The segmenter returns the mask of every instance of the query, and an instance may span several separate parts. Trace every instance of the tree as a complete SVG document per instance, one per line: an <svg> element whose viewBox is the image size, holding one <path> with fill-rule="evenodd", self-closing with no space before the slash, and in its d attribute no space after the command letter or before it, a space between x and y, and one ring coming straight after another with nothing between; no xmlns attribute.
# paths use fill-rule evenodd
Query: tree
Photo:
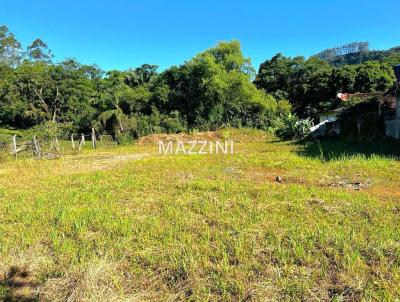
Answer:
<svg viewBox="0 0 400 302"><path fill-rule="evenodd" d="M23 115L27 107L27 103L19 96L17 88L15 84L15 73L14 69L10 66L5 64L1 64L0 67L0 124L21 128L25 127Z"/></svg>
<svg viewBox="0 0 400 302"><path fill-rule="evenodd" d="M235 40L228 42L222 42L218 43L217 47L211 48L204 52L210 54L214 59L216 63L220 65L228 72L236 70L236 71L244 73L250 75L254 75L254 70L251 64L250 58L245 58L242 53L241 49L240 42Z"/></svg>
<svg viewBox="0 0 400 302"><path fill-rule="evenodd" d="M383 59L383 63L385 63L390 66L395 66L400 64L400 47L399 49L399 53L394 53Z"/></svg>
<svg viewBox="0 0 400 302"><path fill-rule="evenodd" d="M49 64L45 62L33 62L25 60L20 66L15 69L9 69L4 75L3 80L0 80L0 119L7 122L10 125L22 128L26 128L47 121L51 121L65 123L73 123L76 130L81 129L90 129L92 121L95 115L95 109L93 106L97 97L96 88L96 81L88 77L80 67L75 69L65 68L65 64L55 65Z"/></svg>
<svg viewBox="0 0 400 302"><path fill-rule="evenodd" d="M355 82L357 73L355 67L351 65L345 65L338 68L334 68L331 75L330 80L330 84L332 91L332 92L336 92L343 91L341 92L351 93L355 92L354 89Z"/></svg>
<svg viewBox="0 0 400 302"><path fill-rule="evenodd" d="M314 116L319 109L320 104L329 100L332 94L329 85L329 81L332 68L326 62L314 57L306 60L302 57L289 58L285 57L281 54L276 54L271 60L267 60L259 66L260 68L255 80L257 87L262 89L279 99L288 99L299 116L303 117Z"/></svg>
<svg viewBox="0 0 400 302"><path fill-rule="evenodd" d="M125 82L128 86L133 87L135 87L148 83L157 76L157 71L158 65L144 64L142 65L132 70L132 69L128 70L126 73Z"/></svg>
<svg viewBox="0 0 400 302"><path fill-rule="evenodd" d="M332 63L336 58L338 56L344 56L349 54L358 53L368 53L369 51L369 42L352 42L341 46L328 49L324 50L321 52L315 55L315 57L319 58L319 59L327 61L328 63Z"/></svg>
<svg viewBox="0 0 400 302"><path fill-rule="evenodd" d="M4 26L0 26L0 62L9 66L17 66L20 62L22 58L21 44L17 41L13 33L9 32L8 26L2 25Z"/></svg>
<svg viewBox="0 0 400 302"><path fill-rule="evenodd" d="M327 62L332 66L339 67L344 65L348 65L361 64L368 61L372 61L385 62L389 63L393 58L392 56L400 54L400 47L394 47L388 50L369 50L369 42L353 42L342 46L328 49L321 52L314 56L319 58ZM398 60L392 64L395 65L400 63Z"/></svg>
<svg viewBox="0 0 400 302"><path fill-rule="evenodd" d="M169 111L176 110L185 116L190 127L211 129L225 125L255 127L266 128L271 125L276 117L277 103L273 97L257 89L251 82L252 70L249 59L244 57L241 51L239 42L234 41L220 43L215 47L207 50L179 67L172 67L161 74L159 80L161 84L169 87L163 91L168 93L168 102L163 101L160 109Z"/></svg>
<svg viewBox="0 0 400 302"><path fill-rule="evenodd" d="M386 91L393 85L394 79L393 69L386 63L374 61L353 65L344 65L334 68L327 62L316 57L312 57L306 60L302 57L290 58L284 57L281 53L277 55L261 64L254 83L261 89L274 96L278 99L286 99L291 103L296 114L302 118L308 117L315 118L318 111L329 109L335 106L336 102L336 94L340 91L351 93L358 92L365 92ZM356 49L361 52L366 46L358 45L348 45L348 50L341 50L341 53L348 53L350 56L352 50ZM391 64L395 64L396 60L396 55L391 55L390 60Z"/></svg>
<svg viewBox="0 0 400 302"><path fill-rule="evenodd" d="M393 86L394 82L394 73L392 67L386 64L381 64L377 62L366 62L356 67L356 73L357 73L354 86L355 86L355 91L361 92L365 92L386 91Z"/></svg>
<svg viewBox="0 0 400 302"><path fill-rule="evenodd" d="M292 82L296 90L292 95L295 95L293 105L302 118L310 117L315 118L317 114L335 94L330 89L330 78L332 70L331 66L327 63L317 58L310 57L294 76L294 80Z"/></svg>
<svg viewBox="0 0 400 302"><path fill-rule="evenodd" d="M29 59L33 61L36 61L51 62L53 55L48 47L46 43L45 43L40 39L38 38L33 41L31 45L27 47L27 54Z"/></svg>
<svg viewBox="0 0 400 302"><path fill-rule="evenodd" d="M263 89L269 93L271 93L279 99L285 99L289 97L290 83L290 78L293 73L299 65L304 64L304 57L297 57L293 59L284 56L280 53L279 53L270 59L272 60L267 60L263 63L260 66L258 74L256 76L255 83L258 88Z"/></svg>

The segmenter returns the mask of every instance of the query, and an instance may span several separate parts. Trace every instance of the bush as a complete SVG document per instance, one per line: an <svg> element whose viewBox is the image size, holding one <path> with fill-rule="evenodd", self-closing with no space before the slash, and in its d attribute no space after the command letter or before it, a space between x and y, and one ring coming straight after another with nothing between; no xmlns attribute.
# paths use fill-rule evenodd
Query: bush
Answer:
<svg viewBox="0 0 400 302"><path fill-rule="evenodd" d="M310 130L312 126L310 119L300 120L294 115L290 114L282 118L282 122L280 126L275 133L279 138L287 140L290 139L294 139L299 140L304 139L310 134Z"/></svg>
<svg viewBox="0 0 400 302"><path fill-rule="evenodd" d="M121 120L121 124L123 129L123 133L119 128L116 132L114 129L114 133L113 135L116 140L119 144L128 144L133 142L136 137L136 133L138 130L138 119L135 117L128 117L124 116Z"/></svg>
<svg viewBox="0 0 400 302"><path fill-rule="evenodd" d="M41 124L39 124L29 129L28 132L32 135L30 136L36 135L37 138L47 140L56 138L65 137L70 134L74 132L74 127L69 123L59 123L52 121L48 121Z"/></svg>
<svg viewBox="0 0 400 302"><path fill-rule="evenodd" d="M164 132L171 133L176 133L181 132L186 130L187 128L186 124L183 119L182 120L178 111L172 111L169 115L165 115L161 117L161 126Z"/></svg>

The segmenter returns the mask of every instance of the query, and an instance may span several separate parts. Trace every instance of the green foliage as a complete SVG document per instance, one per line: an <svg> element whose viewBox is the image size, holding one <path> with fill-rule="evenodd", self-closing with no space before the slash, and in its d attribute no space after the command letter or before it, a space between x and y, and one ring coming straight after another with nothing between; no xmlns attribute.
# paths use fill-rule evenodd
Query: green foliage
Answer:
<svg viewBox="0 0 400 302"><path fill-rule="evenodd" d="M332 67L326 62L316 57L312 57L306 60L302 57L288 58L279 53L271 59L266 61L260 65L260 68L255 80L257 87L264 90L279 99L282 98L289 100L297 114L302 117L316 117L317 111L328 109L336 104L335 100L337 92L341 91L349 93L360 92L366 92L387 91L393 84L395 80L392 68L389 64L380 62L367 62L357 65L345 65L338 67Z"/></svg>
<svg viewBox="0 0 400 302"><path fill-rule="evenodd" d="M5 64L9 66L15 66L19 64L22 58L21 44L17 41L13 33L9 32L8 26L2 25L4 26L0 26L0 64Z"/></svg>
<svg viewBox="0 0 400 302"><path fill-rule="evenodd" d="M27 49L27 60L17 66L8 64L0 65L0 123L19 128L27 128L37 125L52 123L68 123L72 125L75 132L87 132L94 126L99 133L108 133L122 140L137 138L147 134L163 132L174 133L191 129L215 129L227 125L238 127L252 127L267 129L273 127L280 116L290 113L288 105L283 102L279 105L273 97L257 89L251 82L254 72L249 58L243 57L239 41L223 42L199 54L192 59L177 67L172 67L159 74L156 65L145 64L139 67L125 71L112 70L105 74L95 66L83 65L73 59L68 59L56 65L51 62L52 54L45 42L37 38ZM8 29L3 29L5 37Z"/></svg>
<svg viewBox="0 0 400 302"><path fill-rule="evenodd" d="M46 43L36 38L23 56L20 44L5 25L0 30L0 125L20 129L25 129L50 122L70 125L70 131L76 133L89 133L93 126L98 132L133 139L147 134L162 132L174 133L190 129L211 130L226 126L239 127L250 127L268 130L277 128L281 120L287 118L292 109L299 117L315 117L318 111L328 109L332 106L337 92L370 92L387 90L393 83L393 72L389 66L398 60L397 50L391 51L385 62L366 62L358 65L333 67L327 62L328 57L348 55L358 52L369 53L365 43L355 43L326 51L317 57L308 58L298 57L291 58L278 54L261 65L253 83L255 73L250 60L243 55L239 41L222 42L178 66L173 66L158 74L156 65L146 64L124 71L113 70L105 73L95 65L84 65L70 58L56 64L51 61L53 56Z"/></svg>
<svg viewBox="0 0 400 302"><path fill-rule="evenodd" d="M136 127L131 129L131 137L138 138L149 134L156 133L178 133L184 131L188 129L186 122L180 115L178 111L173 111L168 115L160 113L157 108L153 107L151 115L140 115L135 117L136 123Z"/></svg>
<svg viewBox="0 0 400 302"><path fill-rule="evenodd" d="M361 92L365 92L386 91L393 86L395 79L394 73L392 67L384 63L372 62L366 62L359 65L356 69L355 90Z"/></svg>
<svg viewBox="0 0 400 302"><path fill-rule="evenodd" d="M248 127L267 128L276 120L277 104L275 99L261 91L257 90L250 80L253 73L249 59L244 57L240 50L240 45L238 41L220 43L214 48L207 50L179 67L173 67L160 74L160 81L169 88L164 88L168 93L169 101L165 106L161 106L161 110L178 110L182 116L186 116L189 128L208 129L215 129L225 125L237 127Z"/></svg>
<svg viewBox="0 0 400 302"><path fill-rule="evenodd" d="M29 58L30 59L34 61L40 61L51 62L51 60L53 56L46 43L41 40L41 39L38 38L33 41L31 45L27 47L27 54Z"/></svg>
<svg viewBox="0 0 400 302"><path fill-rule="evenodd" d="M315 56L327 62L331 65L337 67L346 65L351 64L361 64L370 61L385 62L392 66L399 64L398 56L400 55L400 47L395 47L388 50L369 50L369 42L353 42L342 46L324 50L316 55ZM392 59L397 57L397 61Z"/></svg>
<svg viewBox="0 0 400 302"><path fill-rule="evenodd" d="M157 77L157 70L158 66L156 65L144 64L139 67L134 69L132 69L128 70L126 75L125 78L125 82L128 86L133 87L135 87L148 83Z"/></svg>
<svg viewBox="0 0 400 302"><path fill-rule="evenodd" d="M180 117L179 111L172 111L169 115L164 117L161 121L161 125L163 132L170 133L177 133L185 131L187 128L186 122Z"/></svg>
<svg viewBox="0 0 400 302"><path fill-rule="evenodd" d="M69 134L73 133L74 128L71 124L63 123L59 123L52 121L48 121L41 124L38 124L31 128L30 128L28 132L31 137L34 135L38 138L46 140L50 140L56 138L64 138L68 136Z"/></svg>
<svg viewBox="0 0 400 302"><path fill-rule="evenodd" d="M332 71L330 79L331 83L332 91L341 91L349 93L351 93L355 92L355 86L357 74L357 71L354 65L345 65L338 68L334 68Z"/></svg>
<svg viewBox="0 0 400 302"><path fill-rule="evenodd" d="M283 118L280 127L275 131L276 135L282 139L287 140L295 139L296 140L301 140L306 138L310 133L310 129L312 125L309 119L300 120L294 115L289 114L289 115Z"/></svg>
<svg viewBox="0 0 400 302"><path fill-rule="evenodd" d="M369 42L352 42L345 45L328 49L324 50L321 52L315 55L315 57L317 57L330 63L334 62L337 57L339 56L343 56L351 54L360 53L365 53L369 52Z"/></svg>
<svg viewBox="0 0 400 302"><path fill-rule="evenodd" d="M260 65L260 68L255 80L257 87L264 90L279 99L288 99L297 113L301 116L312 116L316 114L319 109L321 103L331 98L332 93L330 87L330 79L332 68L325 62L317 58L311 58L306 60L302 57L289 58L285 57L280 53L271 59L266 61Z"/></svg>
<svg viewBox="0 0 400 302"><path fill-rule="evenodd" d="M19 138L26 139L28 139L30 135L27 131L16 129L0 128L0 150L5 145L10 143L12 139L12 136L15 135Z"/></svg>

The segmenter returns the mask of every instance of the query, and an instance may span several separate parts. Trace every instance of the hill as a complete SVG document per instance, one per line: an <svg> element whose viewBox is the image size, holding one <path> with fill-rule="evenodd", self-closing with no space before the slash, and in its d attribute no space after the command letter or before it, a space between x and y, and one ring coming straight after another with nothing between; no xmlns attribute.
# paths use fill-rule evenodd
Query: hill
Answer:
<svg viewBox="0 0 400 302"><path fill-rule="evenodd" d="M369 50L369 42L353 42L337 47L327 49L315 55L317 57L327 62L333 66L338 67L344 65L348 65L361 64L368 61L372 61L385 62L393 66L397 64L400 60L400 46L393 47L387 50Z"/></svg>

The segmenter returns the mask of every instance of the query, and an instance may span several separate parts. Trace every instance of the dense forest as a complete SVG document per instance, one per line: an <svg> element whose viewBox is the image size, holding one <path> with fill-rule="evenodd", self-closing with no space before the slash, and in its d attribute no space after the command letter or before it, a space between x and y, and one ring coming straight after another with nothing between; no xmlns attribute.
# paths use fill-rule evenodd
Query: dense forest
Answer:
<svg viewBox="0 0 400 302"><path fill-rule="evenodd" d="M239 41L221 42L180 65L159 72L156 65L146 64L124 71L113 70L106 72L95 65L85 65L70 57L54 64L52 52L41 39L35 39L25 50L6 26L0 26L0 127L26 129L48 123L56 123L62 133L88 132L93 127L100 133L109 133L121 139L133 139L150 133L165 132L172 133L187 130L201 130L216 129L223 126L248 127L273 130L279 128L293 112L302 118L314 118L317 111L333 106L337 91L356 92L367 92L388 90L394 83L392 66L400 63L400 53L397 49L378 52L369 50L367 43L358 43L328 50L309 58L299 57L290 58L279 54L261 64L257 75L249 59L243 56Z"/></svg>
<svg viewBox="0 0 400 302"><path fill-rule="evenodd" d="M343 46L325 50L318 54L307 59L301 56L290 58L279 54L261 64L255 82L258 88L266 91L278 99L285 99L289 101L294 111L302 118L309 117L313 118L318 111L329 109L336 105L335 95L339 92L353 93L358 92L364 93L382 91L386 91L392 87L395 81L393 66L400 64L400 47L385 51L370 51L367 42L354 42Z"/></svg>

